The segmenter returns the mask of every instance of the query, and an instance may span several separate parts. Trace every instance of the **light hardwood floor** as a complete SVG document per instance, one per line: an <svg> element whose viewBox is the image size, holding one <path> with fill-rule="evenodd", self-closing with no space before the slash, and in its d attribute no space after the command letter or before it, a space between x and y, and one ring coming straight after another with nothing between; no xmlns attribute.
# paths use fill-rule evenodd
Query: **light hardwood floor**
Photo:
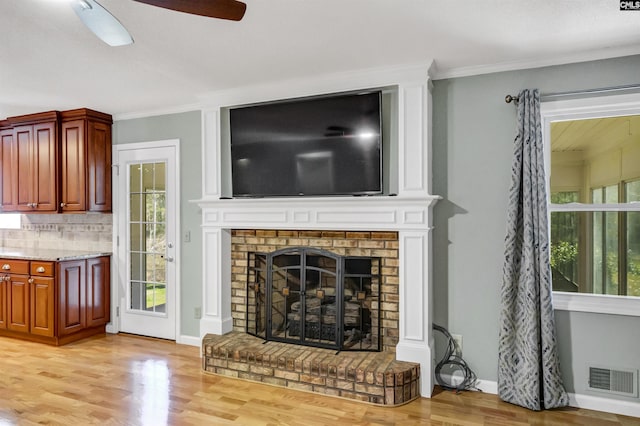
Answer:
<svg viewBox="0 0 640 426"><path fill-rule="evenodd" d="M496 396L477 392L454 393L439 391L430 399L424 398L396 408L387 408L202 373L198 348L157 340L125 335L108 335L57 347L5 338L0 338L0 425L32 425L39 424L62 425L221 425L225 424L244 425L453 425L640 425L640 419L572 408L542 412L534 412L499 401Z"/></svg>

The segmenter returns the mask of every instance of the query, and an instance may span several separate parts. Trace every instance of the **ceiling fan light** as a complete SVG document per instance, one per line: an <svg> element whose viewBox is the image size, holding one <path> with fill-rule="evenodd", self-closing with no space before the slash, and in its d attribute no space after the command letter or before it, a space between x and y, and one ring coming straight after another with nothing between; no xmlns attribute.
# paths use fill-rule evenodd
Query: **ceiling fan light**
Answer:
<svg viewBox="0 0 640 426"><path fill-rule="evenodd" d="M120 46L132 44L133 40L130 34L116 18L98 3L94 0L75 0L71 2L71 6L82 22L99 38L107 44L111 46Z"/></svg>
<svg viewBox="0 0 640 426"><path fill-rule="evenodd" d="M92 8L91 4L84 0L78 0L78 2L81 8L85 10L89 9L93 9Z"/></svg>

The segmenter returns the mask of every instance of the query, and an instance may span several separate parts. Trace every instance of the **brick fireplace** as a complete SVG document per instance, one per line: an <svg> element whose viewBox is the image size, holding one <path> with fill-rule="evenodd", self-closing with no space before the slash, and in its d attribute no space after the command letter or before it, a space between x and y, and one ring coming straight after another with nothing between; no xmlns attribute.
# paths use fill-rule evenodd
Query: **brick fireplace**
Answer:
<svg viewBox="0 0 640 426"><path fill-rule="evenodd" d="M374 279L369 279L368 286L374 288L368 295L374 299L367 302L365 293L362 298L367 308L358 307L368 317L373 316L373 324L369 323L365 330L356 330L363 335L357 339L347 335L346 339L352 338L354 349L367 350L380 350L395 353L399 333L398 286L398 232L337 231L281 230L232 230L231 237L231 312L233 320L233 330L252 333L252 329L248 325L256 322L256 313L251 311L251 307L255 305L252 285L256 280L251 276L248 267L251 262L251 253L267 253L290 248L302 248L319 249L340 256L356 259L376 259L373 272L370 264L368 270L376 275ZM280 318L280 322L292 337L280 337L281 333L275 340L286 340L294 344L300 337L299 324L294 321L299 315L289 313L288 317ZM310 332L309 346L315 346L334 347L325 339L318 339ZM358 303L358 294L352 293L341 298L352 305ZM336 334L335 317L321 325ZM311 293L308 300L316 302L320 305L320 299L328 299L326 295L320 298ZM357 329L353 321L338 331ZM368 331L372 336L368 337L369 344L363 345L367 338L364 334ZM337 344L335 349L347 349ZM310 307L311 317L314 313L313 307ZM323 290L321 286L319 291L324 292L330 289ZM261 335L256 330L252 334ZM361 323L359 314L357 323ZM307 320L308 324L317 324ZM266 338L263 332L261 337Z"/></svg>
<svg viewBox="0 0 640 426"><path fill-rule="evenodd" d="M200 322L200 337L209 339L206 351L212 358L210 363L236 367L234 375L243 372L251 377L264 376L277 383L292 375L305 376L312 382L320 379L312 373L327 371L329 381L341 380L340 376L331 376L332 363L309 364L311 373L307 374L304 363L298 366L295 359L284 356L274 358L262 352L243 350L234 352L211 341L216 336L244 334L246 322L247 252L264 250L269 252L285 246L308 246L343 254L381 257L383 274L381 286L382 363L386 369L354 371L352 376L364 380L353 386L383 386L381 392L394 403L408 401L402 395L430 397L433 387L433 352L431 293L431 237L432 207L440 197L430 194L430 135L431 97L429 89L428 66L409 67L349 73L308 80L290 81L211 95L208 108L203 110L203 198L193 201L202 209L203 265L202 318ZM246 199L231 199L230 188L228 125L225 121L228 106L374 87L382 88L387 106L384 121L384 194L379 196L345 197L301 197ZM261 374L279 364L292 367L277 378ZM416 368L396 365L403 362L419 364L419 381ZM236 365L236 357L250 363L243 367ZM335 350L321 357L325 361L335 354ZM382 379L388 373L396 378L389 381Z"/></svg>

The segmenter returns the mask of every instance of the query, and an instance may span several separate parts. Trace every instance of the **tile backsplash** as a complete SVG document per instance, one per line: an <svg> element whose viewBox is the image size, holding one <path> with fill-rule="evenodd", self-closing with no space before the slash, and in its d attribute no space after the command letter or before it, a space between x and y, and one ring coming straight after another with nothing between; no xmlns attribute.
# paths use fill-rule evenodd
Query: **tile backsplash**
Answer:
<svg viewBox="0 0 640 426"><path fill-rule="evenodd" d="M111 214L37 214L21 216L21 229L0 229L0 244L4 247L50 249L85 250L105 252L112 252L113 219Z"/></svg>

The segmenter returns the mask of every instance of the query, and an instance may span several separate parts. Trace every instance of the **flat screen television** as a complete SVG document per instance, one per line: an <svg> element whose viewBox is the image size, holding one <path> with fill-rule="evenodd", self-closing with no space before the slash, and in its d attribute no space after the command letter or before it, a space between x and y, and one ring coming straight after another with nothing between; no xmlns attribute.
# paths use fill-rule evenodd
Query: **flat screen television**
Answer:
<svg viewBox="0 0 640 426"><path fill-rule="evenodd" d="M341 94L289 100L229 109L231 150L232 193L234 197L336 196L341 195L373 195L382 193L382 144L381 91L369 91L362 93Z"/></svg>

